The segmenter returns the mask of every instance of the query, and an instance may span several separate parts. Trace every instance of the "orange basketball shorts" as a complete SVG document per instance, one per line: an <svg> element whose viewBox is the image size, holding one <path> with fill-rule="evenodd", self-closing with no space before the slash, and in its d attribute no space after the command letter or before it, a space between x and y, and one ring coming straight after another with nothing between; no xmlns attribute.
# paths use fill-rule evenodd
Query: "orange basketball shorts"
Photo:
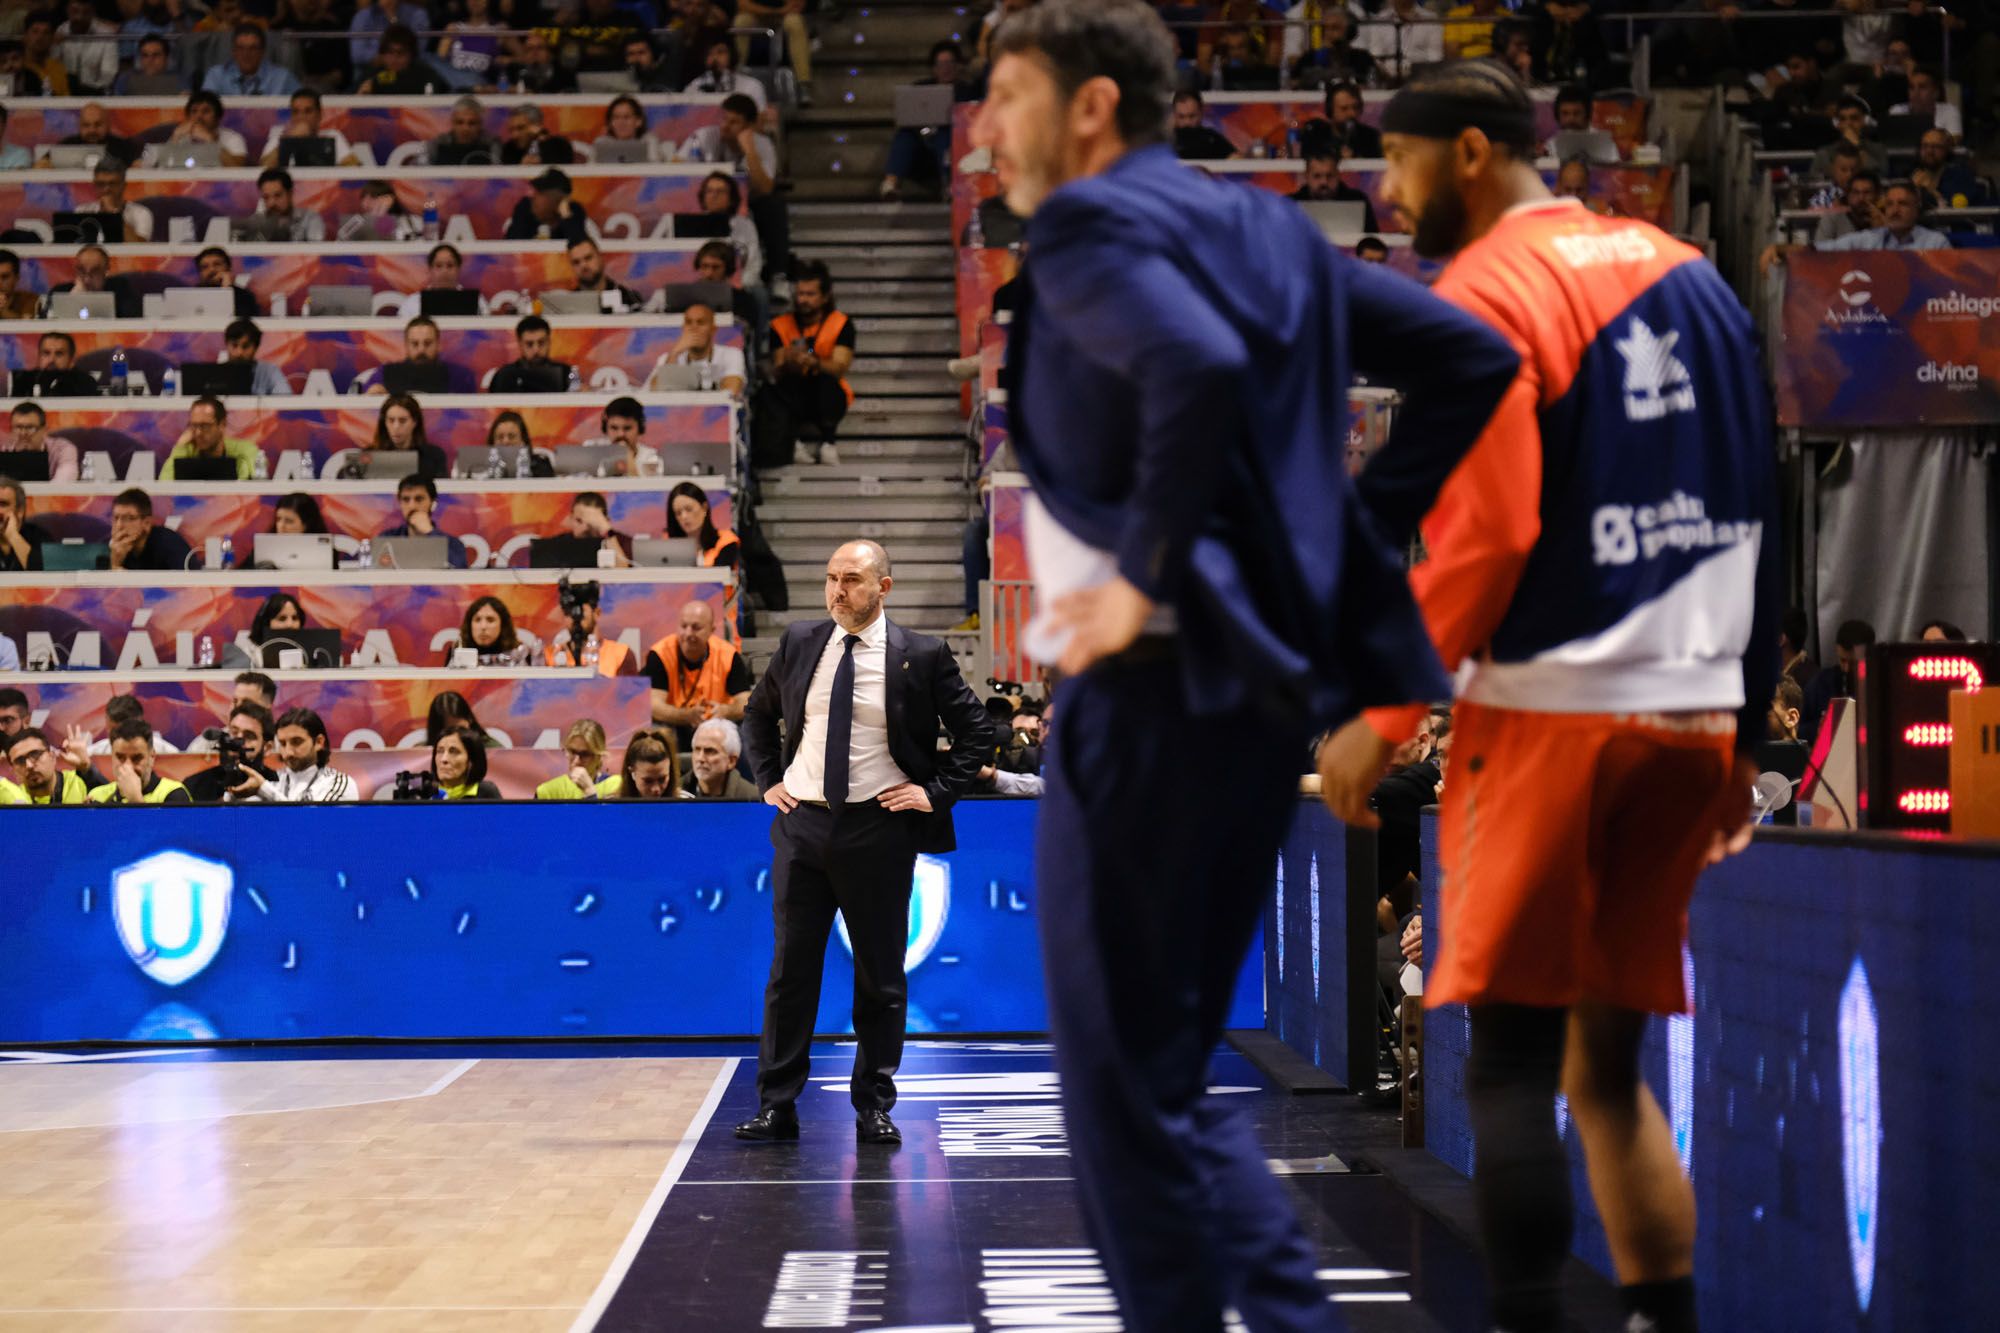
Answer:
<svg viewBox="0 0 2000 1333"><path fill-rule="evenodd" d="M1688 905L1712 839L1732 801L1734 714L1718 712L1628 715L1529 712L1460 704L1442 804L1442 951L1424 997L1428 1003L1506 1003L1563 1008L1584 999L1638 1011L1679 1014L1688 1008L1681 969Z"/></svg>

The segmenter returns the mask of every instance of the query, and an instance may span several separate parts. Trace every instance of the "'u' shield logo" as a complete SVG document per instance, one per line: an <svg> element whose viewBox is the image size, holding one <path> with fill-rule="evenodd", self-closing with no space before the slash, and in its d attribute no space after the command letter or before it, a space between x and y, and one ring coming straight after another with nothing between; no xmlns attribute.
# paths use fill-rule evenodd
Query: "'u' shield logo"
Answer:
<svg viewBox="0 0 2000 1333"><path fill-rule="evenodd" d="M228 865L175 851L154 854L112 873L113 914L121 943L142 972L164 985L177 986L199 974L217 956L226 933L233 891L233 872Z"/></svg>
<svg viewBox="0 0 2000 1333"><path fill-rule="evenodd" d="M950 871L947 862L931 856L920 854L915 863L910 903L905 963L906 972L915 970L933 951L939 942L949 915L950 899ZM852 949L844 916L836 916L836 925L840 939L851 955Z"/></svg>

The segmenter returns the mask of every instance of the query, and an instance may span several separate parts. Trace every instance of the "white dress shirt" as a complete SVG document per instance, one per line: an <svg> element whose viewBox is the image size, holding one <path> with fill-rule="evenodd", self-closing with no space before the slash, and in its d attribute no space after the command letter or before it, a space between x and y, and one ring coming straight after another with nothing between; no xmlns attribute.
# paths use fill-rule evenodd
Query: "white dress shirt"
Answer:
<svg viewBox="0 0 2000 1333"><path fill-rule="evenodd" d="M849 803L867 801L909 780L891 758L888 742L886 706L886 616L879 611L872 623L859 632L860 642L853 648L854 690L849 756ZM783 780L786 790L798 801L824 802L824 764L833 680L845 648L846 631L836 623L816 666L806 698L801 741Z"/></svg>

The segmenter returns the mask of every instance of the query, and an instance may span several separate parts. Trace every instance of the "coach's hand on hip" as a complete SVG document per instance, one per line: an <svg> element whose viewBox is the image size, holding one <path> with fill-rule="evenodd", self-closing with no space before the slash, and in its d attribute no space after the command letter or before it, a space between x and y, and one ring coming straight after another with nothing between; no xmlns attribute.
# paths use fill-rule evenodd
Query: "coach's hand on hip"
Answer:
<svg viewBox="0 0 2000 1333"><path fill-rule="evenodd" d="M1366 828L1379 827L1379 818L1368 803L1396 748L1369 725L1365 718L1355 717L1322 743L1318 755L1322 799L1333 814L1349 825Z"/></svg>
<svg viewBox="0 0 2000 1333"><path fill-rule="evenodd" d="M765 791L763 799L766 804L775 807L782 813L789 813L797 807L800 802L789 793L782 781Z"/></svg>
<svg viewBox="0 0 2000 1333"><path fill-rule="evenodd" d="M884 808L893 812L906 811L931 812L933 808L927 790L914 782L905 782L881 792L877 799Z"/></svg>
<svg viewBox="0 0 2000 1333"><path fill-rule="evenodd" d="M1066 594L1051 605L1050 614L1055 627L1070 633L1057 666L1066 674L1079 674L1103 658L1122 652L1133 645L1156 608L1153 601L1122 576L1107 583Z"/></svg>

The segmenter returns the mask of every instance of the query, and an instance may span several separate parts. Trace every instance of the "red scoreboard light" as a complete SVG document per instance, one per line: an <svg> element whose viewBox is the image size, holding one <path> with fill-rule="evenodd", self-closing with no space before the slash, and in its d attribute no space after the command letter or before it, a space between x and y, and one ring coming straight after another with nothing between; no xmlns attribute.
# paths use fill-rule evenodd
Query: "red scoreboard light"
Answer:
<svg viewBox="0 0 2000 1333"><path fill-rule="evenodd" d="M1952 804L1951 748L1953 736L1950 699L1957 690L1976 694L2000 674L2000 645L1941 642L1871 645L1859 672L1863 724L1859 736L1865 782L1864 822L1868 827L1946 832L1951 828Z"/></svg>

